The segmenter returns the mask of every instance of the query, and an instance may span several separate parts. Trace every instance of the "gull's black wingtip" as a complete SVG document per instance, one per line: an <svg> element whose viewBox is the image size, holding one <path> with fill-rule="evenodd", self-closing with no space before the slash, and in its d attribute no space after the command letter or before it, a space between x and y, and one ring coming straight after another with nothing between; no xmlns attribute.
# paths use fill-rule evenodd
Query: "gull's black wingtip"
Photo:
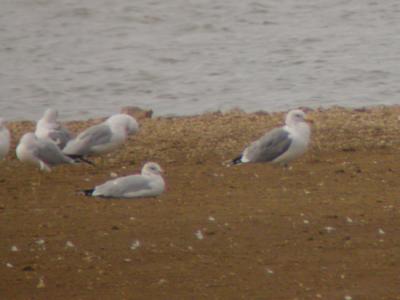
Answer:
<svg viewBox="0 0 400 300"><path fill-rule="evenodd" d="M92 196L94 191L94 189L84 189L86 190L81 190L81 193L85 196Z"/></svg>
<svg viewBox="0 0 400 300"><path fill-rule="evenodd" d="M239 156L235 158L231 161L232 165L237 165L242 163L242 154L240 155Z"/></svg>
<svg viewBox="0 0 400 300"><path fill-rule="evenodd" d="M91 161L87 159L80 155L66 155L69 157L74 160L76 161L74 162L83 162L89 164L93 166L95 166L95 164Z"/></svg>

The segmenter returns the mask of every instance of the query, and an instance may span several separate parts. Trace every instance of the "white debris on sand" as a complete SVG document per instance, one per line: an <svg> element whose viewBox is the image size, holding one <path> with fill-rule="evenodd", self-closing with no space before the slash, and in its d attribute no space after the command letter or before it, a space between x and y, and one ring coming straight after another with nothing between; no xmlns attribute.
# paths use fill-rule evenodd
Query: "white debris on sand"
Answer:
<svg viewBox="0 0 400 300"><path fill-rule="evenodd" d="M133 241L130 247L131 250L135 250L140 247L141 244L139 240L135 240L134 243Z"/></svg>
<svg viewBox="0 0 400 300"><path fill-rule="evenodd" d="M10 263L6 263L6 267L11 268L15 267Z"/></svg>
<svg viewBox="0 0 400 300"><path fill-rule="evenodd" d="M329 233L334 232L332 231L337 230L333 227L331 226L328 226L324 227L325 231L327 231Z"/></svg>
<svg viewBox="0 0 400 300"><path fill-rule="evenodd" d="M35 243L41 248L39 249L43 251L46 250L45 241L42 239L38 239L40 240L36 240Z"/></svg>
<svg viewBox="0 0 400 300"><path fill-rule="evenodd" d="M43 277L41 277L40 276L39 281L36 287L39 288L45 288L45 286L46 286L44 282Z"/></svg>
<svg viewBox="0 0 400 300"><path fill-rule="evenodd" d="M11 248L11 251L14 252L18 252L19 250L17 246L13 245Z"/></svg>
<svg viewBox="0 0 400 300"><path fill-rule="evenodd" d="M267 274L271 275L274 274L274 271L271 269L267 267L265 270L266 270Z"/></svg>
<svg viewBox="0 0 400 300"><path fill-rule="evenodd" d="M40 239L34 242L38 245L44 245L45 243L46 242L42 239Z"/></svg>
<svg viewBox="0 0 400 300"><path fill-rule="evenodd" d="M204 236L201 230L199 230L195 232L195 237L196 235L197 239L202 240L204 239Z"/></svg>
<svg viewBox="0 0 400 300"><path fill-rule="evenodd" d="M67 241L65 245L66 248L74 248L75 246L71 241Z"/></svg>
<svg viewBox="0 0 400 300"><path fill-rule="evenodd" d="M214 222L215 222L215 218L213 216L209 216L208 219L209 221Z"/></svg>
<svg viewBox="0 0 400 300"><path fill-rule="evenodd" d="M348 223L352 223L353 221L350 217L346 217L346 220Z"/></svg>
<svg viewBox="0 0 400 300"><path fill-rule="evenodd" d="M385 231L383 229L379 228L378 232L380 235L384 235L385 233Z"/></svg>

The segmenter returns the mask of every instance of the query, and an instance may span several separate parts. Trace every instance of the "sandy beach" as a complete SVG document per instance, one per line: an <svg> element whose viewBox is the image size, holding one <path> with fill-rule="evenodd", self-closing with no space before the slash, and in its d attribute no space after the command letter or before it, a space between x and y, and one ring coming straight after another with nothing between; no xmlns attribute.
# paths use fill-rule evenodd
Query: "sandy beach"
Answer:
<svg viewBox="0 0 400 300"><path fill-rule="evenodd" d="M284 112L270 114L262 112L249 114L238 111L226 113L212 113L191 117L140 119L141 130L118 151L95 159L96 167L85 165L59 166L48 174L18 162L13 150L6 160L0 162L0 234L0 299L286 299L400 299L400 130L400 106L353 110L336 107L308 112L314 120L311 146L307 153L287 168L266 164L253 164L225 167L223 163L241 152L244 146L272 128L283 124ZM156 161L166 170L167 191L158 198L134 200L105 200L83 197L78 191L109 180L113 172L119 176L138 172L145 161ZM14 147L20 136L33 128L34 123L21 121L9 123ZM76 133L100 120L70 122L65 125Z"/></svg>

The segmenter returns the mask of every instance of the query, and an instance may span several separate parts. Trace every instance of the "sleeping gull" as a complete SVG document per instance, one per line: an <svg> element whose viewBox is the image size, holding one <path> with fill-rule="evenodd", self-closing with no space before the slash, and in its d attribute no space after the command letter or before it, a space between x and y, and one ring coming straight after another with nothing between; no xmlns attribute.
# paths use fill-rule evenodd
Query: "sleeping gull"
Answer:
<svg viewBox="0 0 400 300"><path fill-rule="evenodd" d="M58 115L58 111L54 109L50 108L45 111L45 112L42 118L37 122L36 126L35 135L39 138L49 138L55 142L60 149L63 149L69 140L71 140L73 137L72 133L70 132L57 121Z"/></svg>
<svg viewBox="0 0 400 300"><path fill-rule="evenodd" d="M6 126L5 127L5 122L1 117L0 120L0 160L4 158L5 158L9 151L10 145L10 133Z"/></svg>
<svg viewBox="0 0 400 300"><path fill-rule="evenodd" d="M161 167L157 163L151 162L147 162L143 167L140 174L131 175L110 180L92 189L85 190L83 191L86 196L94 196L110 198L125 198L148 197L154 197L159 195L165 190L165 183L161 175L163 171Z"/></svg>
<svg viewBox="0 0 400 300"><path fill-rule="evenodd" d="M139 126L136 120L131 116L124 114L116 114L107 119L106 121L100 124L90 127L82 132L74 139L69 142L63 150L65 154L71 157L105 153L112 151L122 145L130 134L134 134L139 130Z"/></svg>
<svg viewBox="0 0 400 300"><path fill-rule="evenodd" d="M286 125L282 127L276 128L268 132L259 139L250 144L247 148L245 148L241 155L231 161L233 164L237 164L255 162L266 162L286 164L290 161L302 155L306 150L309 143L311 130L306 118L305 113L301 110L296 109L289 112L286 117L285 121Z"/></svg>
<svg viewBox="0 0 400 300"><path fill-rule="evenodd" d="M23 135L16 149L16 154L18 158L21 162L25 162L33 164L38 166L41 170L50 171L52 166L63 164L71 164L79 161L66 156L61 151L55 143L49 139L43 139L37 138L33 132L31 132Z"/></svg>

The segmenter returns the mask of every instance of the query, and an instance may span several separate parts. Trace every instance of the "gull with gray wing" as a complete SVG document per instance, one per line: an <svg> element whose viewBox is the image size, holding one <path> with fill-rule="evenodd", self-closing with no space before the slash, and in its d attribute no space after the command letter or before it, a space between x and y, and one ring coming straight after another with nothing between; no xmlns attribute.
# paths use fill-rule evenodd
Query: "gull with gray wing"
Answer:
<svg viewBox="0 0 400 300"><path fill-rule="evenodd" d="M232 160L233 164L264 162L286 164L300 156L306 152L309 143L311 131L310 127L307 121L309 121L306 117L305 113L301 110L296 109L289 112L286 117L285 126L273 129L260 138L249 145L239 156Z"/></svg>
<svg viewBox="0 0 400 300"><path fill-rule="evenodd" d="M122 145L130 134L134 134L139 130L139 126L136 120L131 116L124 114L117 114L112 116L102 123L88 128L81 133L74 139L69 142L63 150L65 154L71 157L92 155L106 153L113 151Z"/></svg>
<svg viewBox="0 0 400 300"><path fill-rule="evenodd" d="M18 158L21 162L25 162L33 164L39 167L41 170L50 171L51 167L62 164L72 164L76 162L75 160L65 155L61 151L55 143L49 139L40 139L32 132L23 135L16 149L16 154Z"/></svg>
<svg viewBox="0 0 400 300"><path fill-rule="evenodd" d="M165 190L165 183L161 175L163 171L161 167L157 163L151 162L147 162L142 169L141 174L137 174L118 178L108 181L91 189L85 190L83 191L86 196L91 196L109 198L127 198L150 197L154 197L159 195Z"/></svg>

